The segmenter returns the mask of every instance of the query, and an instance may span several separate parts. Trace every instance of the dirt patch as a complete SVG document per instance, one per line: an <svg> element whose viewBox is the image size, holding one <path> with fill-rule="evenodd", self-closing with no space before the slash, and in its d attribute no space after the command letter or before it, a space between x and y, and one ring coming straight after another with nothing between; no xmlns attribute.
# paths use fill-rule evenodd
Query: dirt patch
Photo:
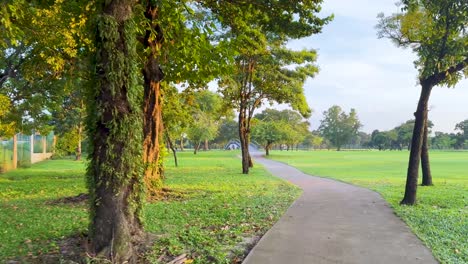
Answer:
<svg viewBox="0 0 468 264"><path fill-rule="evenodd" d="M86 257L85 241L87 240L84 235L80 234L60 240L56 242L58 246L57 250L56 250L39 255L31 255L12 260L9 260L5 263L10 264L17 264L24 263L37 264L48 263L75 264L88 263L85 261Z"/></svg>
<svg viewBox="0 0 468 264"><path fill-rule="evenodd" d="M169 201L179 201L186 200L190 196L190 192L186 191L174 190L168 188L164 188L156 195L154 195L146 198L148 202Z"/></svg>
<svg viewBox="0 0 468 264"><path fill-rule="evenodd" d="M50 205L65 204L82 204L88 201L89 197L89 195L84 193L80 193L80 194L76 196L66 197L50 201L49 201L46 203Z"/></svg>
<svg viewBox="0 0 468 264"><path fill-rule="evenodd" d="M100 263L111 263L108 261L96 258L91 252L91 246L89 242L89 238L84 234L79 234L66 238L54 242L57 243L57 250L50 251L39 255L30 255L16 259L9 260L4 263L8 264L21 264L25 263L32 264L77 264ZM148 253L152 250L154 243L158 236L146 232L136 246L138 250L136 254L138 259L137 263L145 264L150 263L147 259Z"/></svg>
<svg viewBox="0 0 468 264"><path fill-rule="evenodd" d="M232 259L231 263L236 264L242 263L243 261L253 248L259 241L261 238L261 236L254 236L252 237L244 237L242 241L237 244L231 251L229 255L229 258L233 258Z"/></svg>

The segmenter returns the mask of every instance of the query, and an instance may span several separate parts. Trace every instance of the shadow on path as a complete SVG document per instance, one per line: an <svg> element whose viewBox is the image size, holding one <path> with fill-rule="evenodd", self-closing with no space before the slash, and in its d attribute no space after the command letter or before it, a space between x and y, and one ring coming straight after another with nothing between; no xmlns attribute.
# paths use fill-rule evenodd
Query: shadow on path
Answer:
<svg viewBox="0 0 468 264"><path fill-rule="evenodd" d="M305 174L294 168L285 164L263 158L260 153L256 152L251 154L258 163L262 164L274 175L289 181L303 189L303 193L272 228L267 232L244 260L243 264L285 264L308 263L314 264L329 263L355 263L384 264L437 263L432 254L410 230L402 220L397 217L389 206L378 193L362 188L328 179L316 177Z"/></svg>

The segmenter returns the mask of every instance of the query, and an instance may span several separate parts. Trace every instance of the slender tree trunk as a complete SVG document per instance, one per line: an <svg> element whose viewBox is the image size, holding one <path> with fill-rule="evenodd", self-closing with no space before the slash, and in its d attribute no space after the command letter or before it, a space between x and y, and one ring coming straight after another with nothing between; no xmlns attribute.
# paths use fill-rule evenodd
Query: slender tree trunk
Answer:
<svg viewBox="0 0 468 264"><path fill-rule="evenodd" d="M18 149L17 138L17 134L14 134L13 139L13 154L12 161L13 165L12 169L16 169L18 165Z"/></svg>
<svg viewBox="0 0 468 264"><path fill-rule="evenodd" d="M208 139L205 139L204 144L204 151L208 151L209 149L209 144Z"/></svg>
<svg viewBox="0 0 468 264"><path fill-rule="evenodd" d="M157 196L162 188L162 176L163 170L161 162L160 147L163 128L162 119L161 81L164 76L159 64L159 54L163 41L163 33L158 24L158 10L153 1L148 1L145 13L145 16L156 34L154 37L151 30L147 30L143 42L144 46L150 51L143 69L144 83L144 118L143 131L144 135L143 148L143 159L145 167L144 178L148 196Z"/></svg>
<svg viewBox="0 0 468 264"><path fill-rule="evenodd" d="M76 156L75 160L78 161L80 161L82 156L82 139L83 127L81 121L80 124L78 126L78 140Z"/></svg>
<svg viewBox="0 0 468 264"><path fill-rule="evenodd" d="M142 187L142 121L141 105L138 98L141 91L133 75L137 74L136 35L132 7L137 3L129 0L111 0L104 3L101 15L98 19L96 34L95 78L97 87L91 88L89 99L88 116L90 147L90 161L87 171L87 181L90 194L90 212L91 218L89 235L91 242L91 249L99 258L104 258L113 263L138 263L136 248L144 234L141 221L142 199L144 192Z"/></svg>
<svg viewBox="0 0 468 264"><path fill-rule="evenodd" d="M196 155L200 147L201 143L202 142L196 142L196 144L194 146L194 154Z"/></svg>
<svg viewBox="0 0 468 264"><path fill-rule="evenodd" d="M239 114L239 136L241 145L242 163L242 172L243 174L247 174L249 173L250 163L250 156L248 148L249 143L248 140L247 126L246 124L247 122L245 114L246 110L243 106L239 107L241 108Z"/></svg>
<svg viewBox="0 0 468 264"><path fill-rule="evenodd" d="M269 156L270 152L269 151L271 147L271 144L272 143L268 142L265 148L266 152L266 156Z"/></svg>
<svg viewBox="0 0 468 264"><path fill-rule="evenodd" d="M427 119L428 107L428 102L432 88L433 87L425 82L421 82L422 88L421 93L416 112L414 113L415 117L415 121L412 138L408 169L407 174L407 178L404 197L400 204L414 205L416 201L416 197L418 178L419 165L421 156L425 123Z"/></svg>
<svg viewBox="0 0 468 264"><path fill-rule="evenodd" d="M422 186L433 186L432 177L430 166L430 163L428 149L428 123L427 116L426 114L425 126L424 124L423 141L421 155L422 175Z"/></svg>
<svg viewBox="0 0 468 264"><path fill-rule="evenodd" d="M176 150L174 145L172 141L171 140L170 135L169 137L168 133L165 133L167 142L169 146L169 147L173 153L174 160L175 164L175 167L178 167L178 163Z"/></svg>

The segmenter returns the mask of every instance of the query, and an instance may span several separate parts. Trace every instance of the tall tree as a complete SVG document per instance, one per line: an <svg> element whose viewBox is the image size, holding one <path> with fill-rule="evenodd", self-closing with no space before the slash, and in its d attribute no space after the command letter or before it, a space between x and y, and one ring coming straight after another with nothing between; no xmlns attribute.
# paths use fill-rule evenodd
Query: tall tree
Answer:
<svg viewBox="0 0 468 264"><path fill-rule="evenodd" d="M456 85L459 80L467 76L466 67L468 63L467 46L468 34L466 28L468 21L468 2L464 0L405 0L402 12L386 17L381 13L378 27L380 37L389 38L399 47L410 47L418 56L415 65L419 72L419 83L421 87L421 93L415 114L415 124L413 132L405 192L401 204L413 205L416 201L416 196L419 166L423 149L427 150L427 146L422 147L427 142L425 129L428 115L428 102L433 86L443 85L451 87ZM427 151L424 156L428 159L422 166L429 166ZM429 167L423 169L424 174L430 173ZM426 175L428 179L433 177Z"/></svg>
<svg viewBox="0 0 468 264"><path fill-rule="evenodd" d="M147 193L152 196L157 195L162 186L162 175L163 171L160 147L163 136L163 126L162 117L163 109L161 83L163 79L169 84L185 82L192 87L199 87L212 80L223 63L210 64L210 60L222 61L217 58L219 53L209 40L208 35L212 28L211 23L207 23L201 13L206 12L195 2L189 5L187 0L175 1L164 0L160 1L146 0L141 2L144 6L144 19L140 17L144 35L140 39L144 49L143 55L145 63L142 70L144 77L144 141L143 145L145 169L145 181L147 188Z"/></svg>
<svg viewBox="0 0 468 264"><path fill-rule="evenodd" d="M281 133L283 134L274 141L278 143L280 142L287 145L288 150L299 144L306 136L309 132L308 129L310 125L308 121L304 120L303 116L298 112L293 110L287 109L281 111L274 109L265 109L260 113L255 115L256 119L266 122L273 122L281 123Z"/></svg>
<svg viewBox="0 0 468 264"><path fill-rule="evenodd" d="M459 131L459 132L465 140L468 139L468 119L465 120L460 122L456 124L455 129L455 130Z"/></svg>
<svg viewBox="0 0 468 264"><path fill-rule="evenodd" d="M88 84L79 78L76 78L67 83L68 92L65 92L62 103L58 104L56 109L52 113L52 123L54 127L55 135L62 136L69 133L68 138L74 138L73 142L66 142L69 144L74 143L69 149L72 149L75 154L77 160L81 160L82 152L82 142L84 137L86 114L84 88Z"/></svg>
<svg viewBox="0 0 468 264"><path fill-rule="evenodd" d="M187 131L187 136L192 142L194 146L194 154L196 154L200 147L202 143L206 142L215 138L218 132L218 123L213 120L211 116L207 113L197 110L193 115L194 122L190 126Z"/></svg>
<svg viewBox="0 0 468 264"><path fill-rule="evenodd" d="M286 130L287 124L283 122L274 121L270 120L257 120L254 125L252 131L252 139L259 143L264 147L266 156L269 156L270 152L269 152L273 144L279 142L284 139L288 131Z"/></svg>
<svg viewBox="0 0 468 264"><path fill-rule="evenodd" d="M177 156L175 144L174 139L182 138L186 132L188 127L193 120L190 112L191 108L187 103L184 94L178 92L177 88L175 86L166 84L162 86L164 95L163 100L163 104L164 110L162 114L164 126L164 136L167 143L173 154L175 166L178 166Z"/></svg>
<svg viewBox="0 0 468 264"><path fill-rule="evenodd" d="M319 130L322 136L330 141L337 149L339 151L343 145L348 143L353 137L357 136L358 130L362 126L358 119L356 111L352 108L349 114L346 114L339 106L335 105L323 113L324 118L321 121L320 125Z"/></svg>
<svg viewBox="0 0 468 264"><path fill-rule="evenodd" d="M242 173L247 174L252 164L248 149L251 129L251 120L256 109L266 101L275 101L279 103L287 103L306 116L310 114L310 110L306 102L302 86L307 77L313 76L317 71L317 67L314 65L316 54L313 50L298 52L288 51L284 46L287 40L309 36L320 32L322 28L331 18L329 17L322 19L316 16L320 9L321 1L308 0L291 2L270 0L266 1L211 1L205 1L205 5L218 17L224 33L221 38L230 40L231 50L235 51L231 70L221 80L219 84L220 90L226 99L230 101L238 111L239 137L241 142L242 160ZM298 67L284 67L292 64Z"/></svg>
<svg viewBox="0 0 468 264"><path fill-rule="evenodd" d="M205 115L205 119L206 125L207 130L212 130L216 128L216 135L222 118L230 118L234 115L232 110L228 104L223 103L223 98L218 94L209 90L203 90L198 92L194 93L194 101L195 113L194 117L200 116L197 112L201 111ZM209 147L209 141L215 138L211 136L213 133L205 133L206 135L210 134L210 137L205 137L204 142L203 149L208 151Z"/></svg>
<svg viewBox="0 0 468 264"><path fill-rule="evenodd" d="M239 139L238 130L238 124L235 120L228 118L223 118L220 123L219 128L219 132L217 136L213 141L215 143L219 145L219 146L223 146L227 144L230 140L237 140Z"/></svg>
<svg viewBox="0 0 468 264"><path fill-rule="evenodd" d="M88 104L88 136L91 142L91 149L89 155L90 160L87 171L87 180L90 197L91 214L90 231L90 237L94 253L99 257L107 259L114 263L137 263L136 246L143 234L141 217L143 191L142 143L143 127L142 120L141 101L143 93L142 89L138 84L138 69L136 49L136 25L133 19L133 8L136 2L132 0L114 0L110 1L100 1L99 14L97 19L95 65L95 86L89 90Z"/></svg>

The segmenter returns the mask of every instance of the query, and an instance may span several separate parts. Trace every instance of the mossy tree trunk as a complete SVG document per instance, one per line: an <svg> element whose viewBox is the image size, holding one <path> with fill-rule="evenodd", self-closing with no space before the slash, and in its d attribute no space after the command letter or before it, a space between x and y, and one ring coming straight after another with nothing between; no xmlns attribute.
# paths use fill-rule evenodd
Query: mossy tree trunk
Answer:
<svg viewBox="0 0 468 264"><path fill-rule="evenodd" d="M90 230L91 250L99 257L104 258L113 263L137 263L136 247L143 235L141 218L143 189L142 168L142 126L141 99L142 91L137 82L138 71L137 66L135 25L132 11L135 1L125 0L103 1L101 13L97 20L96 41L96 72L95 76L96 86L89 93L88 104L88 124L90 144L90 161L87 172L88 186L90 194L90 209L91 217Z"/></svg>
<svg viewBox="0 0 468 264"><path fill-rule="evenodd" d="M143 150L143 159L145 167L144 177L148 197L158 196L162 188L163 167L162 167L160 147L161 147L163 130L162 115L161 81L163 78L163 73L160 67L159 60L161 47L164 40L162 31L158 23L158 9L154 1L148 1L145 12L145 16L153 30L147 30L143 41L144 46L148 50L147 59L145 63L143 71L144 79L144 116L143 131L144 135Z"/></svg>

